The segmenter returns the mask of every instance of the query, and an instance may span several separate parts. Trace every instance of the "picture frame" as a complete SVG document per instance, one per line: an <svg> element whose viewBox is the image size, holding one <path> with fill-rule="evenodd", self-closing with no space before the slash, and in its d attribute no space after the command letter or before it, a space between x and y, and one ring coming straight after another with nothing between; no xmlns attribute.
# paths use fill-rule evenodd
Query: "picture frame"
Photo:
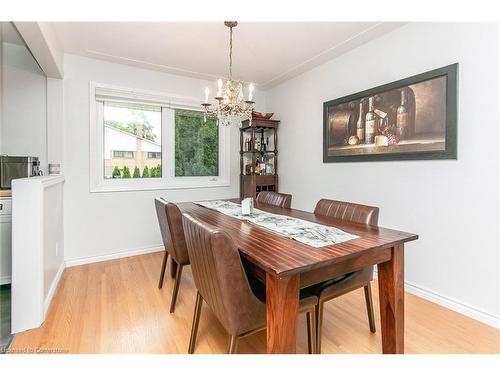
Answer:
<svg viewBox="0 0 500 375"><path fill-rule="evenodd" d="M457 105L458 83L458 63L446 66L329 101L323 103L323 163L377 161L457 159Z"/></svg>

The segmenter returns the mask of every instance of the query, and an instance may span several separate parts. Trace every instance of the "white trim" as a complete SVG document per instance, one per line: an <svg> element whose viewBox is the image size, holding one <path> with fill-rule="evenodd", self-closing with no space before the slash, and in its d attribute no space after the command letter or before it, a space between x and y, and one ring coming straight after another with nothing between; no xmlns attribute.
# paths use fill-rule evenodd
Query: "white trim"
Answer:
<svg viewBox="0 0 500 375"><path fill-rule="evenodd" d="M137 103L150 104L169 108L174 106L178 109L179 105L185 109L191 109L200 110L202 99L198 98L148 90L144 90L131 88L120 86L101 83L91 81L91 95L93 90L94 100L97 96L101 100L119 101L130 100Z"/></svg>
<svg viewBox="0 0 500 375"><path fill-rule="evenodd" d="M491 314L461 302L449 297L444 296L438 293L409 282L405 281L405 291L454 311L488 325L498 329L500 329L500 317Z"/></svg>
<svg viewBox="0 0 500 375"><path fill-rule="evenodd" d="M65 268L65 263L66 262L62 261L56 274L52 281L51 285L48 292L44 302L44 321L46 316L46 315L58 286L62 275Z"/></svg>
<svg viewBox="0 0 500 375"><path fill-rule="evenodd" d="M405 292L412 294L461 314L478 321L498 329L500 329L500 317L494 315L477 308L461 302L457 300L441 294L435 291L423 287L411 282L405 281L404 285L405 287ZM377 269L375 266L373 278L377 279Z"/></svg>
<svg viewBox="0 0 500 375"><path fill-rule="evenodd" d="M100 262L117 259L140 255L162 251L164 250L164 245L153 245L153 246L137 248L125 250L108 254L95 256L75 258L71 259L67 259L65 262L66 267L72 267L87 264Z"/></svg>
<svg viewBox="0 0 500 375"><path fill-rule="evenodd" d="M0 285L10 284L11 282L11 276L0 276Z"/></svg>
<svg viewBox="0 0 500 375"><path fill-rule="evenodd" d="M89 87L90 138L89 147L90 151L89 166L90 173L89 184L90 193L129 191L191 189L230 186L230 128L225 126L219 126L219 175L202 177L175 177L174 172L175 154L174 156L175 135L171 133L174 128L170 108L178 108L196 110L200 110L199 102L197 98L133 89L98 83L91 81ZM108 100L115 100L119 99L158 105L162 107L162 161L163 171L161 178L143 179L104 179L103 151L104 137L100 119L102 119L102 105L97 105L95 101Z"/></svg>

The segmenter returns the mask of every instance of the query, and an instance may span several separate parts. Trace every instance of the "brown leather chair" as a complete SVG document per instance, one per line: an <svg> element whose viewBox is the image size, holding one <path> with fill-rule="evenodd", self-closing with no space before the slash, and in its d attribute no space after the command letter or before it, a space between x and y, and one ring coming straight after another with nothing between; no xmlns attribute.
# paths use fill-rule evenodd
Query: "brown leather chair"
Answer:
<svg viewBox="0 0 500 375"><path fill-rule="evenodd" d="M292 195L288 194L279 193L268 191L263 191L258 194L256 200L258 203L271 205L276 206L283 208L291 208Z"/></svg>
<svg viewBox="0 0 500 375"><path fill-rule="evenodd" d="M158 288L162 289L167 260L170 253L172 267L171 274L175 279L173 293L170 306L170 312L174 313L183 267L190 263L182 224L182 215L178 207L173 203L167 201L162 198L155 198L155 205L162 237L165 249Z"/></svg>
<svg viewBox="0 0 500 375"><path fill-rule="evenodd" d="M231 237L224 231L201 221L187 214L183 214L183 222L189 256L191 260L193 278L198 291L196 301L188 353L192 355L194 351L202 304L204 300L213 312L230 336L227 353L235 353L238 339L259 331L266 328L265 286L257 283L253 289L244 270L238 250ZM301 295L299 311L307 313L308 329L308 345L309 353L315 353L315 332L314 307L318 301L317 297L305 293Z"/></svg>
<svg viewBox="0 0 500 375"><path fill-rule="evenodd" d="M321 353L321 342L323 313L324 303L332 299L362 287L364 287L365 296L370 330L373 334L376 331L374 318L372 297L371 290L371 282L373 278L373 266L369 266L361 270L337 277L322 283L306 288L306 291L317 296L319 301L315 309L317 333L316 331L317 345L317 353ZM317 204L314 211L315 215L321 215L352 222L377 226L378 222L379 208L352 203L325 199L321 199Z"/></svg>

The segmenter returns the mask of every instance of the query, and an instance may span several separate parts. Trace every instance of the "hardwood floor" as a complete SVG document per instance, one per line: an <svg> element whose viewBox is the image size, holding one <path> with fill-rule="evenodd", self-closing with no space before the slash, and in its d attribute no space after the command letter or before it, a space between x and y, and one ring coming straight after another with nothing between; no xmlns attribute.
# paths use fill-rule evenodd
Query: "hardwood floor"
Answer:
<svg viewBox="0 0 500 375"><path fill-rule="evenodd" d="M162 258L162 252L68 268L64 272L44 325L40 328L17 334L11 346L11 352L48 351L75 353L187 353L196 292L191 276L190 267L186 267L181 283L175 313L169 314L169 306L174 280L166 275L163 290L157 287ZM405 338L405 353L500 353L500 331L410 294L405 294L406 315ZM363 289L336 299L325 304L322 353L381 353L380 323L377 282L372 285L374 296L377 334L370 333L367 319ZM204 303L201 316L195 353L224 353L228 343L228 336ZM264 331L240 340L238 353L265 353L266 339ZM299 353L307 353L306 318L301 314L299 321L297 349Z"/></svg>

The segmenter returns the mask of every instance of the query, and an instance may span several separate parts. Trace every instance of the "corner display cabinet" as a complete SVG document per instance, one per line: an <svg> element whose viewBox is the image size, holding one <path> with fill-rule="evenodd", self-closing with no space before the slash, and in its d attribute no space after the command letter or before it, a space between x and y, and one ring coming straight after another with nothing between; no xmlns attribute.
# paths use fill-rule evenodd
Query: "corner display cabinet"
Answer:
<svg viewBox="0 0 500 375"><path fill-rule="evenodd" d="M240 131L240 199L251 197L255 199L261 191L271 191L278 192L278 154L277 129L279 124L279 120L262 119L254 117L251 122L248 120L243 121Z"/></svg>

